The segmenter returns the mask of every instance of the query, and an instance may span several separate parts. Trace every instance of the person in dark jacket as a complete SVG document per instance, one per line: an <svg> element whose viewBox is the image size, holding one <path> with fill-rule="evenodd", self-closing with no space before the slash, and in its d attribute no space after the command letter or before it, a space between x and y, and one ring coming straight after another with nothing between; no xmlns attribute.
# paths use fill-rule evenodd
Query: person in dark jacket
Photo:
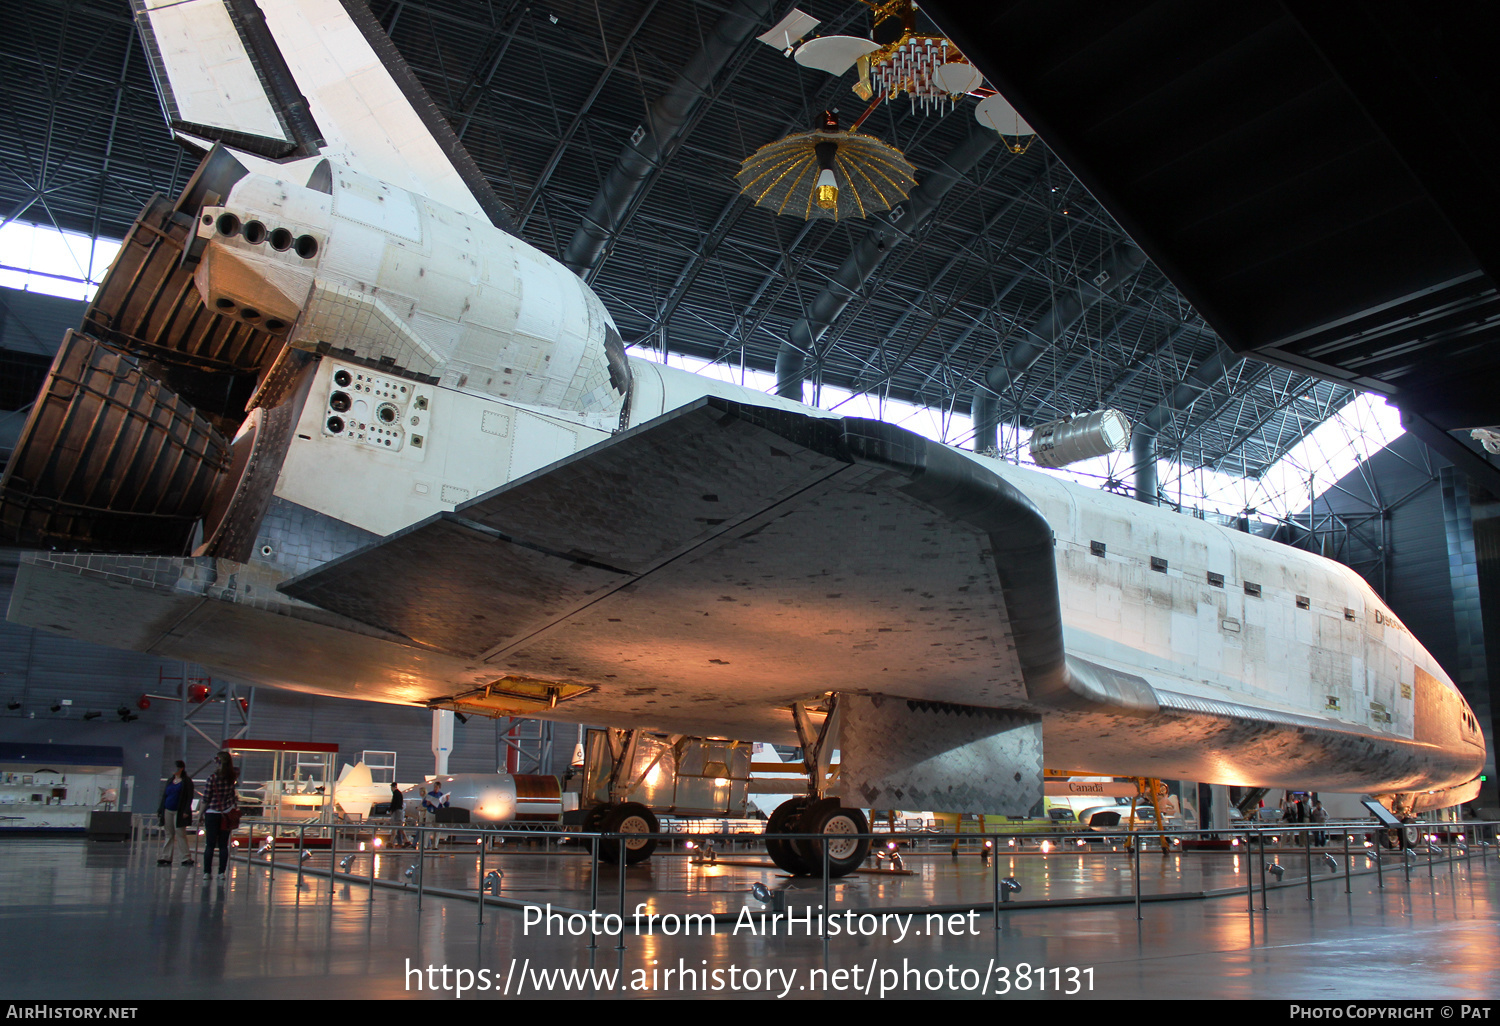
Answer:
<svg viewBox="0 0 1500 1026"><path fill-rule="evenodd" d="M391 787L392 791L388 807L393 831L392 844L397 846L404 847L408 844L408 838L403 828L405 822L404 807L404 796L396 783L392 782Z"/></svg>
<svg viewBox="0 0 1500 1026"><path fill-rule="evenodd" d="M238 809L238 800L235 788L238 772L228 751L222 751L218 753L216 770L207 782L202 803L205 834L205 864L204 877L206 882L212 873L215 851L220 852L220 866L218 875L222 878L228 869L230 837L233 831L224 828L224 815Z"/></svg>
<svg viewBox="0 0 1500 1026"><path fill-rule="evenodd" d="M177 760L175 773L165 783L158 810L158 819L167 834L157 864L162 867L171 865L180 849L183 866L194 865L193 850L189 832L192 822L192 805L195 795L193 779L186 773L185 764L182 760Z"/></svg>

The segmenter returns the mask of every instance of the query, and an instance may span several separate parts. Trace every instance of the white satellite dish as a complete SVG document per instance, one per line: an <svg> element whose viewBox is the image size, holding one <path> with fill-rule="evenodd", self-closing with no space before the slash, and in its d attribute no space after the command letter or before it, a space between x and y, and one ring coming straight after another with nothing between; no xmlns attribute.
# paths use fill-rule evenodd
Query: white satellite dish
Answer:
<svg viewBox="0 0 1500 1026"><path fill-rule="evenodd" d="M802 44L795 52L795 59L801 66L817 69L835 76L841 76L850 69L861 56L879 49L880 45L869 39L860 37L835 35L816 38Z"/></svg>
<svg viewBox="0 0 1500 1026"><path fill-rule="evenodd" d="M955 95L967 93L983 84L983 77L976 67L964 61L951 61L938 67L934 73L935 84L944 92Z"/></svg>
<svg viewBox="0 0 1500 1026"><path fill-rule="evenodd" d="M1007 136L1024 136L1034 134L1034 130L1026 123L1004 97L997 93L982 100L975 109L975 118L981 124Z"/></svg>

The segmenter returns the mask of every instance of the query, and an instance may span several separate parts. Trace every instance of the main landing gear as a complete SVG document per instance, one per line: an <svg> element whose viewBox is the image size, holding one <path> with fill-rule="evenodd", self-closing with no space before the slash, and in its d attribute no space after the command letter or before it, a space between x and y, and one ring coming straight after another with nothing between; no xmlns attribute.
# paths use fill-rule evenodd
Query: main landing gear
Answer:
<svg viewBox="0 0 1500 1026"><path fill-rule="evenodd" d="M778 867L791 874L821 876L826 862L829 877L842 877L854 871L867 859L871 844L870 838L858 836L870 833L868 821L860 810L843 808L837 798L814 799L804 796L793 798L777 807L767 821L765 834L819 834L827 839L782 839L767 837L766 846L772 859Z"/></svg>
<svg viewBox="0 0 1500 1026"><path fill-rule="evenodd" d="M823 876L825 863L829 877L845 876L858 868L869 854L871 843L868 822L861 810L843 808L838 798L823 797L828 778L830 760L838 733L839 716L837 696L830 696L826 703L826 714L820 728L815 729L806 705L799 703L790 708L802 747L804 766L808 774L810 795L794 797L778 806L767 820L765 834L818 834L820 838L780 839L768 836L766 846L774 863L789 874Z"/></svg>

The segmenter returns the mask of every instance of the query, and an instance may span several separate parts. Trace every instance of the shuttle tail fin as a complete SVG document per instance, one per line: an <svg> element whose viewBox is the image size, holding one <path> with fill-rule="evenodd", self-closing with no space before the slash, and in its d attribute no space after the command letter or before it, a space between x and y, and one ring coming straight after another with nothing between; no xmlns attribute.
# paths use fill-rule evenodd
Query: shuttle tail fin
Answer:
<svg viewBox="0 0 1500 1026"><path fill-rule="evenodd" d="M322 155L464 213L487 218L503 230L513 231L511 217L419 81L361 0L131 0L167 120L178 137L205 148L215 142L276 162Z"/></svg>

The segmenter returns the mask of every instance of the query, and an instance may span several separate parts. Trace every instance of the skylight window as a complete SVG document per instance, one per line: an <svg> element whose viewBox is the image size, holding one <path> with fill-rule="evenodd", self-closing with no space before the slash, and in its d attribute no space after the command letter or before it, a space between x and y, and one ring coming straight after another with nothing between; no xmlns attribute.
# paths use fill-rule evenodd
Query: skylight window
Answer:
<svg viewBox="0 0 1500 1026"><path fill-rule="evenodd" d="M0 227L0 286L72 299L91 300L101 279L121 247L121 242L107 239L94 240L84 235L12 220Z"/></svg>

